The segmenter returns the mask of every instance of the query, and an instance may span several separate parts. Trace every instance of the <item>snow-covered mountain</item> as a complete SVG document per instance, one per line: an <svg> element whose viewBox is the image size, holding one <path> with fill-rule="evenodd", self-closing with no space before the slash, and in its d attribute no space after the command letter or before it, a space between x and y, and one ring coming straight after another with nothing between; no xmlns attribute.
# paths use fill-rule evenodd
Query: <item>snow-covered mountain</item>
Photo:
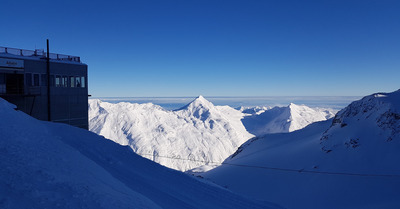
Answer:
<svg viewBox="0 0 400 209"><path fill-rule="evenodd" d="M321 139L322 140L321 144L324 151L328 152L352 148L356 150L359 146L363 147L362 151L372 152L378 147L390 144L388 143L384 143L400 138L400 90L392 93L378 93L365 97L361 100L353 102L349 106L342 110L334 117L333 122L330 128L326 130Z"/></svg>
<svg viewBox="0 0 400 209"><path fill-rule="evenodd" d="M227 106L215 106L204 97L200 96L184 107L174 111L167 111L159 106L150 103L144 104L122 103L113 104L96 100L89 100L89 129L94 132L123 145L128 145L138 154L168 167L184 171L202 166L199 172L215 167L235 151L243 143L255 135L270 133L288 132L300 129L316 121L325 120L333 116L332 110L312 108L302 105L291 104L286 107L279 107L271 108L265 107L241 108L236 110Z"/></svg>
<svg viewBox="0 0 400 209"><path fill-rule="evenodd" d="M260 110L260 108L250 111L253 109L244 109L244 111L254 113L245 117L242 121L247 130L254 135L258 136L270 133L281 133L290 132L301 129L310 124L314 122L326 120L334 116L334 111L330 109L315 108L311 108L304 105L297 105L292 103L286 107L276 107L269 109Z"/></svg>
<svg viewBox="0 0 400 209"><path fill-rule="evenodd" d="M373 94L351 104L340 112L332 119L312 124L301 130L295 132L278 134L270 134L260 137L253 138L244 144L229 158L220 166L202 175L206 178L239 193L263 200L268 200L276 202L287 208L372 208L400 208L400 168L399 164L400 156L400 90L392 93L385 93Z"/></svg>
<svg viewBox="0 0 400 209"><path fill-rule="evenodd" d="M242 107L235 108L238 110L242 112L243 113L251 115L258 115L266 111L267 110L271 109L271 107L262 106L248 107L240 106Z"/></svg>
<svg viewBox="0 0 400 209"><path fill-rule="evenodd" d="M254 136L247 132L241 121L243 117L243 113L228 106L215 106L200 95L199 97L181 109L173 111L167 111L159 106L152 104L141 104L123 103L113 104L96 100L89 100L89 106L90 130L95 133L99 134L120 144L129 146L138 154L168 167L184 171L203 165L213 165L221 162L229 156L243 143Z"/></svg>
<svg viewBox="0 0 400 209"><path fill-rule="evenodd" d="M14 106L0 98L0 208L4 209L47 208L108 208L163 208L167 209L186 208L278 208L273 204L251 201L222 188L174 170L159 165L135 154L129 147L125 147L85 130L63 124L45 122L37 120L21 112L13 110Z"/></svg>

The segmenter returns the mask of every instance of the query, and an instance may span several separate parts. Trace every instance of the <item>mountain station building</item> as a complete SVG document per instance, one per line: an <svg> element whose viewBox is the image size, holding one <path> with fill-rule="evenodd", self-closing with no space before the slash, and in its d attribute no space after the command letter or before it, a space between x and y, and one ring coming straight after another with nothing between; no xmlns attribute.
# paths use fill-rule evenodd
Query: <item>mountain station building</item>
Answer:
<svg viewBox="0 0 400 209"><path fill-rule="evenodd" d="M38 119L64 123L78 127L88 129L88 82L87 80L88 66L80 61L80 57L49 53L45 53L44 50L29 50L0 47L0 97L16 105L18 109Z"/></svg>

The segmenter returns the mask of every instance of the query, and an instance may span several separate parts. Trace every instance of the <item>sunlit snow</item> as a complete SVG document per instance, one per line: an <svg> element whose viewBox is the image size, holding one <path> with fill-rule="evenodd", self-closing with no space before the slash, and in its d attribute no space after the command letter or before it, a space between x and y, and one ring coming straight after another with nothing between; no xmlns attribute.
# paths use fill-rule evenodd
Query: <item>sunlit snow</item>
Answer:
<svg viewBox="0 0 400 209"><path fill-rule="evenodd" d="M261 208L279 208L278 206L265 202L252 201L222 188L180 172L161 166L134 153L129 147L125 147L88 131L63 124L45 122L34 119L24 113L14 110L14 106L0 98L0 209L55 208L65 209L74 208L106 209L115 208L163 208L167 209L188 208Z"/></svg>
<svg viewBox="0 0 400 209"><path fill-rule="evenodd" d="M313 122L325 120L334 114L326 109L310 108L306 106L291 104L287 107L277 107L273 108L261 107L234 109L228 106L215 106L201 95L187 105L177 110L171 111L150 103L142 104L123 102L114 104L97 100L89 100L89 106L90 130L120 144L129 146L138 154L168 167L183 171L191 170L200 166L197 170L203 171L217 166L233 153L240 145L256 135L268 133L288 132L300 129Z"/></svg>

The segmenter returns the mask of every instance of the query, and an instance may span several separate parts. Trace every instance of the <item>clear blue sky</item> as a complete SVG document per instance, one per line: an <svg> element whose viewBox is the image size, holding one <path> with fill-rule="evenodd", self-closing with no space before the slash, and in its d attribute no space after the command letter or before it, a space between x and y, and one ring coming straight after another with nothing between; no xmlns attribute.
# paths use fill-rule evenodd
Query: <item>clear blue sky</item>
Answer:
<svg viewBox="0 0 400 209"><path fill-rule="evenodd" d="M49 37L52 52L81 56L82 61L89 65L89 93L96 97L113 96L195 96L202 94L208 96L331 96L364 95L380 91L392 91L400 88L400 1L378 0L343 1L329 0L310 1L262 0L180 0L84 1L2 0L0 11L0 46L30 49L45 48L45 40Z"/></svg>

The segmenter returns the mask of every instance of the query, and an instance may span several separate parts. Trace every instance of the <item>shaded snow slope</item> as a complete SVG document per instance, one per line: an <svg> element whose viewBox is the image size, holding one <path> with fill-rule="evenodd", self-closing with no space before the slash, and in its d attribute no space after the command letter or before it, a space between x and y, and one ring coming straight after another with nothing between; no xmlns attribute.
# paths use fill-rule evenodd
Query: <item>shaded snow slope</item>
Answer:
<svg viewBox="0 0 400 209"><path fill-rule="evenodd" d="M263 200L270 200L289 208L400 208L400 168L399 164L400 156L400 107L400 91L386 94L375 94L354 102L337 114L334 119L312 124L301 130L290 133L278 134L270 134L250 140L241 146L236 153L226 160L225 164L206 173L203 176L236 192Z"/></svg>
<svg viewBox="0 0 400 209"><path fill-rule="evenodd" d="M114 104L103 102L99 100L89 100L89 106L90 130L116 142L123 145L128 145L138 154L168 167L183 171L207 164L216 164L212 162L220 163L230 155L243 143L253 136L248 133L241 122L243 115L240 111L234 109L227 106L215 106L200 95L199 97L181 109L173 111L167 111L159 106L150 103L146 104L122 103Z"/></svg>
<svg viewBox="0 0 400 209"><path fill-rule="evenodd" d="M364 151L372 151L386 143L400 137L400 90L392 93L379 93L368 96L358 101L353 102L349 106L342 110L336 115L330 128L323 134L321 144L323 145L323 149L327 152L351 148L355 149L362 145Z"/></svg>
<svg viewBox="0 0 400 209"><path fill-rule="evenodd" d="M310 124L314 122L326 120L334 116L334 111L329 109L315 108L311 108L304 105L297 105L292 103L286 107L276 107L262 111L258 109L253 110L256 113L245 117L242 121L247 130L251 133L258 136L270 133L281 133L290 132L301 129ZM251 112L252 109L244 109L244 111Z"/></svg>
<svg viewBox="0 0 400 209"><path fill-rule="evenodd" d="M131 149L120 145L88 131L63 124L56 124L36 120L21 112L13 110L13 106L0 99L0 209L37 208L160 208L274 208L273 204L253 202L219 187L206 183L177 171L166 168L133 153Z"/></svg>

